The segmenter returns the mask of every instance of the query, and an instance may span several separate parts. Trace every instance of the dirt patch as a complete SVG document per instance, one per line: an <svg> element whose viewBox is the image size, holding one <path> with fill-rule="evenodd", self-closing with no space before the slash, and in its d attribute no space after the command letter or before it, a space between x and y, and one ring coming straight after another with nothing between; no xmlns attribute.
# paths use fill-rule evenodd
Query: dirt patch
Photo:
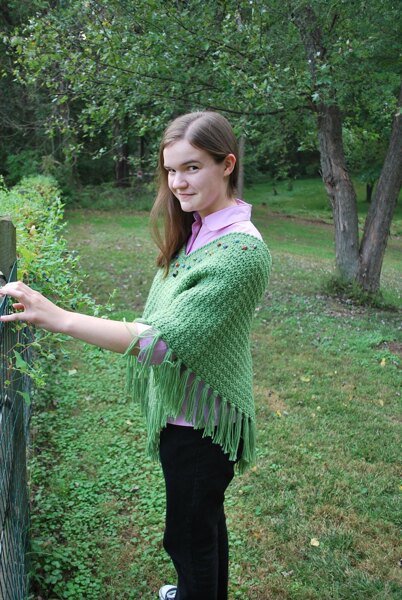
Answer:
<svg viewBox="0 0 402 600"><path fill-rule="evenodd" d="M265 388L261 386L255 385L254 388L256 400L261 408L268 407L270 411L277 412L287 412L288 408L284 401L273 391Z"/></svg>
<svg viewBox="0 0 402 600"><path fill-rule="evenodd" d="M391 342L383 344L385 348L386 347L391 353L396 355L402 357L402 343L398 342Z"/></svg>
<svg viewBox="0 0 402 600"><path fill-rule="evenodd" d="M323 225L329 228L333 227L332 221L319 218L312 218L302 217L298 215L291 215L274 212L270 212L270 218L274 220L290 220L295 221L299 223L310 224L318 226Z"/></svg>

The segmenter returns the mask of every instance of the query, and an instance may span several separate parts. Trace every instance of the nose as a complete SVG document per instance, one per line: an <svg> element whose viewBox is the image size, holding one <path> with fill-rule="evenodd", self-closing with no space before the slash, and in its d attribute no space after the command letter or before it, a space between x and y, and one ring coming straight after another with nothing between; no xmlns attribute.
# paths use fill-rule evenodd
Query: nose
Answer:
<svg viewBox="0 0 402 600"><path fill-rule="evenodd" d="M185 189L188 185L184 174L179 172L180 171L176 171L173 176L172 181L172 187L175 189Z"/></svg>

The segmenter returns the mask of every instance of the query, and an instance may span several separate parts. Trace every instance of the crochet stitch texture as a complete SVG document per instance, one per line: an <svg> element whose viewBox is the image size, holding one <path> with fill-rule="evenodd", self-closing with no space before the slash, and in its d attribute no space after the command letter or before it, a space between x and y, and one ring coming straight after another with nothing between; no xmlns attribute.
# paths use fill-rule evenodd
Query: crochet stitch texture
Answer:
<svg viewBox="0 0 402 600"><path fill-rule="evenodd" d="M186 420L193 421L195 428L201 428L229 454L231 460L235 460L242 439L242 454L236 468L241 472L253 462L255 450L255 414L252 384L252 363L250 345L250 330L255 309L267 286L271 267L271 256L265 243L250 234L240 233L229 233L185 256L185 247L172 259L167 277L160 268L152 284L141 321L151 326L156 334L151 345L137 357L129 353L139 339L134 340L127 351L128 359L128 385L135 399L139 401L146 418L148 434L148 452L154 458L158 459L159 435L169 417L177 418L186 400ZM162 364L154 365L151 361L155 345L162 338L169 347ZM215 401L218 396L220 409L216 425ZM200 381L204 383L200 394Z"/></svg>

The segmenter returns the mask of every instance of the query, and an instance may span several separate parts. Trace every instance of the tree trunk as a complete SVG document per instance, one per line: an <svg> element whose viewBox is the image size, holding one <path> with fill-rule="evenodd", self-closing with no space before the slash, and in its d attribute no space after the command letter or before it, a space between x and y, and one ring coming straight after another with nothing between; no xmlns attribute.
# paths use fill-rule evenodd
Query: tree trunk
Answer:
<svg viewBox="0 0 402 600"><path fill-rule="evenodd" d="M144 171L145 153L145 138L144 136L140 136L139 141L139 166L140 170Z"/></svg>
<svg viewBox="0 0 402 600"><path fill-rule="evenodd" d="M348 281L353 281L357 276L359 265L359 254L358 223L356 194L347 170L344 156L342 134L342 120L340 111L335 101L331 103L327 102L322 103L315 107L318 117L318 136L322 177L330 199L334 219L336 263L342 278ZM306 51L306 56L313 86L321 95L321 91L317 83L317 61L323 60L327 53L323 43L324 37L312 6L307 4L295 10L292 14L292 18L298 29Z"/></svg>
<svg viewBox="0 0 402 600"><path fill-rule="evenodd" d="M116 187L130 187L129 173L128 150L128 146L127 142L124 142L119 145L118 150L118 154L115 167L116 177Z"/></svg>
<svg viewBox="0 0 402 600"><path fill-rule="evenodd" d="M113 131L116 151L115 172L115 182L117 187L129 187L130 185L129 173L128 144L124 137L125 132L126 130L124 121L123 123L116 121L114 124Z"/></svg>
<svg viewBox="0 0 402 600"><path fill-rule="evenodd" d="M374 184L370 183L366 183L366 203L370 204L372 199L372 195L374 188Z"/></svg>
<svg viewBox="0 0 402 600"><path fill-rule="evenodd" d="M320 153L320 160L323 180L330 199L333 213L335 233L335 243L336 263L342 278L351 281L356 278L359 266L359 250L357 204L355 191L347 170L343 151L341 114L339 109L336 105L328 106L323 104L318 107L318 134Z"/></svg>
<svg viewBox="0 0 402 600"><path fill-rule="evenodd" d="M244 166L245 144L245 137L243 133L239 139L239 167L238 178L237 191L237 195L239 199L243 199L244 189Z"/></svg>
<svg viewBox="0 0 402 600"><path fill-rule="evenodd" d="M389 146L377 186L375 194L370 206L366 220L360 250L360 263L357 281L367 292L376 292L379 288L381 271L385 250L387 243L392 219L402 184L402 84L399 96L399 108L394 118Z"/></svg>

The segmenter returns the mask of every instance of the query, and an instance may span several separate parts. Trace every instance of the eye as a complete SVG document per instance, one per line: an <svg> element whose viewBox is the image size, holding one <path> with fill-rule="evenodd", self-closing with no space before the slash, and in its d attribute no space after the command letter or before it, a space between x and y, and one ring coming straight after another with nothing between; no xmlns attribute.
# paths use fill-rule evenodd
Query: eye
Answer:
<svg viewBox="0 0 402 600"><path fill-rule="evenodd" d="M188 170L193 171L191 172L196 171L200 168L198 166L194 165L189 165L188 168Z"/></svg>

